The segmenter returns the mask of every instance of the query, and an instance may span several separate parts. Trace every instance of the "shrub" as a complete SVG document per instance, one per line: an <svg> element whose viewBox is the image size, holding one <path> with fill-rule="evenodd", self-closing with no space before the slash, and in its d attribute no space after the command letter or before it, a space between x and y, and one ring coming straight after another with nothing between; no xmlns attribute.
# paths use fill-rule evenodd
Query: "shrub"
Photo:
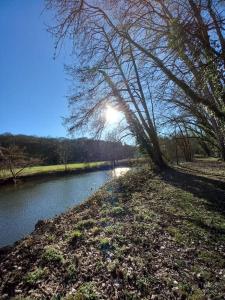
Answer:
<svg viewBox="0 0 225 300"><path fill-rule="evenodd" d="M115 216L119 216L124 214L124 209L122 207L118 206L115 207L114 206L111 212L112 215Z"/></svg>
<svg viewBox="0 0 225 300"><path fill-rule="evenodd" d="M71 280L75 279L77 274L77 270L74 264L70 264L67 269L67 278Z"/></svg>
<svg viewBox="0 0 225 300"><path fill-rule="evenodd" d="M48 262L63 262L63 256L61 252L57 249L56 249L52 246L47 246L45 249L45 250L42 256L43 259Z"/></svg>
<svg viewBox="0 0 225 300"><path fill-rule="evenodd" d="M46 274L47 273L46 269L38 268L37 269L31 272L27 273L27 274L24 278L25 282L30 284L34 284L39 280L43 278Z"/></svg>
<svg viewBox="0 0 225 300"><path fill-rule="evenodd" d="M79 221L76 225L76 228L81 229L85 228L88 229L94 226L96 222L94 219L86 219L88 220L83 220Z"/></svg>

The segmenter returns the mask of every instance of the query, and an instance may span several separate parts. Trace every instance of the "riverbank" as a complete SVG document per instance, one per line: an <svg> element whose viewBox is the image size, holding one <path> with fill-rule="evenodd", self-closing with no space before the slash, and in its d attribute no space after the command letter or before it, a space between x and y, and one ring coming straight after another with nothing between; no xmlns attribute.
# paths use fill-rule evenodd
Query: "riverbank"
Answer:
<svg viewBox="0 0 225 300"><path fill-rule="evenodd" d="M0 294L3 300L16 296L27 297L31 299L188 299L224 299L225 289L225 181L198 175L180 168L176 170L171 169L160 175L154 174L147 168L137 172L130 172L124 176L108 184L96 193L83 204L76 207L52 220L38 223L33 234L18 243L12 248L1 252L0 263ZM197 165L192 164L196 170Z"/></svg>
<svg viewBox="0 0 225 300"><path fill-rule="evenodd" d="M100 162L80 163L68 164L65 168L65 165L40 166L35 167L25 168L21 175L17 177L17 182L23 182L30 181L41 178L45 178L61 176L79 174L104 170L109 170L115 168L113 167L131 166L137 163L136 159L131 159L129 160L120 160L115 162L115 163L107 161ZM13 184L15 183L13 179L8 172L0 175L0 186L3 185ZM140 164L140 159L138 161Z"/></svg>

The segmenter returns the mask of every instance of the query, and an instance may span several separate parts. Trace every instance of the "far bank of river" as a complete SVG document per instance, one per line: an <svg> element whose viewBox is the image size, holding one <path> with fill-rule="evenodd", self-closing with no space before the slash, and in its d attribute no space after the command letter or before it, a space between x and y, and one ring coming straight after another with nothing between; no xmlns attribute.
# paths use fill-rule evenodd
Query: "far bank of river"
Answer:
<svg viewBox="0 0 225 300"><path fill-rule="evenodd" d="M73 206L79 204L83 201L109 180L113 178L117 177L126 172L130 168L122 167L118 167L112 170L102 170L88 173L65 175L66 176L50 177L37 178L34 180L25 182L16 186L12 185L6 185L1 187L0 192L0 247L9 245L22 238L33 231L36 223L41 219L46 219L51 218L59 214L64 212Z"/></svg>
<svg viewBox="0 0 225 300"><path fill-rule="evenodd" d="M59 176L60 177L69 175L81 174L89 172L93 172L97 171L114 169L116 167L128 167L138 164L145 162L145 160L137 159L123 159L125 160L111 161L94 162L86 163L77 163L67 164L67 166L63 165L38 166L31 167L29 168L25 168L19 175L16 179L16 183L23 183L29 181L33 181L37 179L46 179ZM15 184L15 181L11 175L12 174L8 171L0 173L0 189L2 186Z"/></svg>

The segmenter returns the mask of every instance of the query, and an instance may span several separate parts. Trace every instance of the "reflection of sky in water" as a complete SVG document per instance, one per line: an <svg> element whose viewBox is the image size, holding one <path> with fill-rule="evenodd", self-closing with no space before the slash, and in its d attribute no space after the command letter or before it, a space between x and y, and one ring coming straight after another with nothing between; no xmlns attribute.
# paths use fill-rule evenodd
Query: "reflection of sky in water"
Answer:
<svg viewBox="0 0 225 300"><path fill-rule="evenodd" d="M80 203L94 192L101 186L112 178L116 178L127 172L130 168L115 168L114 170L106 171L100 171L76 175L60 177L49 179L41 179L15 186L1 187L0 192L0 247L14 242L29 233L34 229L34 226L38 220L51 218L67 210L75 205Z"/></svg>

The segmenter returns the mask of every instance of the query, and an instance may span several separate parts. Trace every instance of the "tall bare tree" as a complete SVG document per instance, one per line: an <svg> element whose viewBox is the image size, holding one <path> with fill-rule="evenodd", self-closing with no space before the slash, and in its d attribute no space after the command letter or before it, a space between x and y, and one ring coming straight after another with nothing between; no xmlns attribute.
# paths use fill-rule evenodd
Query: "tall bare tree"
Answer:
<svg viewBox="0 0 225 300"><path fill-rule="evenodd" d="M186 0L170 1L154 0L150 1L140 0L97 1L85 0L75 1L47 0L47 7L55 9L58 22L56 26L52 28L58 42L63 41L67 34L74 39L77 56L81 59L79 67L72 70L74 77L80 76L80 80L86 84L84 90L71 99L71 104L77 109L70 119L75 124L72 128L77 128L101 111L107 101L111 102L124 113L130 130L136 137L139 142L146 150L156 165L165 166L159 146L156 129L150 107L150 100L148 96L146 87L149 80L158 82L158 90L153 91L153 94L172 93L174 89L179 89L181 95L188 100L192 108L197 107L197 111L206 112L206 114L214 124L214 134L217 127L220 132L217 136L222 154L225 160L224 143L225 106L224 71L225 67L224 8L224 1L202 0ZM104 127L102 120L98 120L98 131ZM199 118L194 115L195 120L199 122ZM177 99L170 98L172 103ZM163 100L164 95L158 100ZM190 111L193 115L194 108ZM201 129L202 124L197 124Z"/></svg>

